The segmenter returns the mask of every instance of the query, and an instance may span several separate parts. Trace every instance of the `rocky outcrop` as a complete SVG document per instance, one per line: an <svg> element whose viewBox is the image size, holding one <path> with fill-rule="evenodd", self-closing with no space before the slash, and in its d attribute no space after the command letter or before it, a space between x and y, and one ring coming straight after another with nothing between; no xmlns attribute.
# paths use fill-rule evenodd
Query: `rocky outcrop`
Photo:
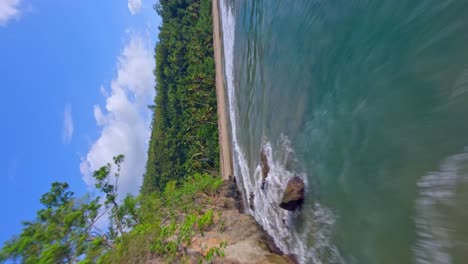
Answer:
<svg viewBox="0 0 468 264"><path fill-rule="evenodd" d="M262 171L262 182L261 189L263 190L265 186L265 182L267 177L268 177L268 173L270 172L270 168L269 166L267 157L264 151L264 149L263 148L260 154L260 160Z"/></svg>
<svg viewBox="0 0 468 264"><path fill-rule="evenodd" d="M283 195L283 197L281 201L279 206L284 209L286 210L293 211L295 210L303 204L304 200L304 181L299 177L296 176L289 180Z"/></svg>
<svg viewBox="0 0 468 264"><path fill-rule="evenodd" d="M294 259L287 255L282 254L280 250L275 246L271 237L260 227L252 216L240 212L238 206L238 202L234 198L240 199L233 190L235 187L235 183L227 180L218 195L212 198L212 209L216 212L218 212L212 228L202 236L197 234L193 239L189 250L188 248L189 255L198 256L204 256L210 248L218 247L222 242L228 244L224 250L225 256L214 259L211 263L225 264L229 263L236 264L244 263L249 264L264 264L268 263L287 264L292 264L296 263Z"/></svg>

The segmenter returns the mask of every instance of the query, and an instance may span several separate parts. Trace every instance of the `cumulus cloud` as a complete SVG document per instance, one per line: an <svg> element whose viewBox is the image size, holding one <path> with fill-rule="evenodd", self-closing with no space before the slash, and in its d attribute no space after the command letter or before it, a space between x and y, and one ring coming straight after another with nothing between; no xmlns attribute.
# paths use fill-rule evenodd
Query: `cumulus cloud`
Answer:
<svg viewBox="0 0 468 264"><path fill-rule="evenodd" d="M20 11L18 8L20 1L21 0L0 0L0 26L6 26L9 21L14 18L19 16L20 15Z"/></svg>
<svg viewBox="0 0 468 264"><path fill-rule="evenodd" d="M149 126L151 115L146 106L151 103L154 96L154 78L153 74L154 64L153 53L148 41L137 35L132 35L118 58L116 78L111 82L109 91L102 94L106 97L105 109L96 104L93 109L96 122L101 129L100 137L92 145L87 155L81 160L80 169L84 181L90 186L94 186L93 171L112 161L112 157L122 153L126 156L125 161L122 165L121 175L119 181L119 193L124 195L128 193L136 194L142 181L142 176L145 170L147 154L147 147L150 134Z"/></svg>
<svg viewBox="0 0 468 264"><path fill-rule="evenodd" d="M134 15L139 12L142 6L142 4L141 0L128 0L128 8L131 14Z"/></svg>
<svg viewBox="0 0 468 264"><path fill-rule="evenodd" d="M62 134L62 141L64 144L68 144L71 142L73 135L74 127L72 115L72 109L70 104L66 104L63 117L64 117L63 123Z"/></svg>

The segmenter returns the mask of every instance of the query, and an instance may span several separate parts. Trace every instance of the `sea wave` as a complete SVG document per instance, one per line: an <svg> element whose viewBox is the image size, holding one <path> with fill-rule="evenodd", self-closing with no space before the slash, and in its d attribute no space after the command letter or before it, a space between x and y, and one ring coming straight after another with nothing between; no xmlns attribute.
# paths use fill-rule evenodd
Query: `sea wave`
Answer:
<svg viewBox="0 0 468 264"><path fill-rule="evenodd" d="M229 5L227 0L220 0L221 23L222 27L225 77L228 97L229 116L231 121L234 171L239 189L241 193L246 211L255 217L256 221L261 225L274 240L276 245L285 253L295 255L300 263L343 263L338 250L331 242L333 227L336 219L331 210L316 201L306 201L305 206L312 207L298 212L290 212L282 209L278 206L283 194L284 189L289 179L295 176L301 177L307 187L308 179L304 172L290 169L290 163L297 162L290 140L284 134L277 140L278 149L273 150L271 142L265 139L262 147L268 161L270 169L268 176L263 184L262 169L260 163L256 164L253 175L251 175L245 153L239 143L237 130L238 112L236 98L236 87L234 81L234 63L235 21L234 11ZM314 235L314 241L310 241L312 231ZM299 224L301 218L308 219Z"/></svg>
<svg viewBox="0 0 468 264"><path fill-rule="evenodd" d="M468 186L468 148L465 148L464 153L454 155L446 159L441 165L437 171L431 172L425 175L418 181L417 185L419 189L419 197L416 201L416 213L415 222L418 239L414 251L416 259L416 263L426 264L433 263L456 263L453 258L453 252L462 242L457 237L458 234L463 234L462 230L455 230L454 227L459 225L454 222L460 219L466 219L465 212L458 209L461 208L466 208L467 198L468 195L461 186Z"/></svg>

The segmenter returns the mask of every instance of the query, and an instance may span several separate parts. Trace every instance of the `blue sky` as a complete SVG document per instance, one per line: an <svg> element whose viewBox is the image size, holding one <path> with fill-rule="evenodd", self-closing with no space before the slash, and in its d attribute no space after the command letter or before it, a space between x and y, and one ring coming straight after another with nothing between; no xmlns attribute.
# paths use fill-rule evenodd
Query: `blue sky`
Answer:
<svg viewBox="0 0 468 264"><path fill-rule="evenodd" d="M146 106L151 103L154 96L154 78L152 73L154 66L153 51L158 32L160 19L152 8L155 0L82 0L78 1L64 0L0 0L0 79L1 99L0 110L4 117L0 131L0 199L2 206L0 221L0 244L21 230L21 220L31 220L40 206L38 198L49 189L53 181L68 181L73 191L80 195L89 190L92 185L91 172L110 161L113 156L121 153L128 156L123 168L119 187L122 193L137 193L146 160L147 141L149 137L149 127L150 113Z"/></svg>

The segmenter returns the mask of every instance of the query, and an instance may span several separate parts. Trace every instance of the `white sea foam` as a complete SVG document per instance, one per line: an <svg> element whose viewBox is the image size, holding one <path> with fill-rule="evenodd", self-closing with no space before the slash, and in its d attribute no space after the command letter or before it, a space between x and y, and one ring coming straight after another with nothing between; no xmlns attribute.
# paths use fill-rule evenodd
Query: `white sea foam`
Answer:
<svg viewBox="0 0 468 264"><path fill-rule="evenodd" d="M248 212L254 216L257 221L273 238L276 244L283 252L296 255L300 263L338 263L342 261L337 249L330 242L332 235L335 218L331 210L317 202L309 204L310 208L304 211L303 217L307 219L303 224L301 231L297 231L293 223L299 214L281 209L278 205L282 196L284 188L289 179L297 175L304 179L307 186L307 176L300 172L288 170L287 164L294 161L294 152L287 137L283 136L278 141L279 148L273 154L272 144L266 140L263 145L263 149L269 163L270 171L266 179L264 188L262 188L262 170L260 164L256 165L253 175L251 175L245 155L238 141L237 126L237 120L238 112L236 100L236 87L234 81L234 66L235 18L233 11L226 2L228 0L220 0L220 9L223 38L224 65L228 98L229 113L231 121L234 169L239 189L243 198L244 206ZM250 209L249 203L250 193L254 193L253 202L254 210Z"/></svg>
<svg viewBox="0 0 468 264"><path fill-rule="evenodd" d="M443 162L438 171L428 173L419 180L417 185L419 189L419 197L416 201L416 213L415 222L418 239L414 251L417 263L425 264L434 263L448 264L454 262L451 253L459 244L456 237L458 231L453 229L457 225L453 222L464 217L460 215L460 203L466 204L467 193L463 192L468 183L468 147L463 153L449 157Z"/></svg>

